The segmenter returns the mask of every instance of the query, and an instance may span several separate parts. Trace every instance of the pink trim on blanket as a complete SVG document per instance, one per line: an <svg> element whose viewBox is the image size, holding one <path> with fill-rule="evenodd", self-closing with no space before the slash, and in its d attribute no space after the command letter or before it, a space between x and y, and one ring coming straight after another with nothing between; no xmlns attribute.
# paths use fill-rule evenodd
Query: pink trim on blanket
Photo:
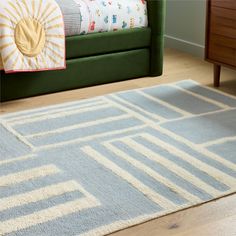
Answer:
<svg viewBox="0 0 236 236"><path fill-rule="evenodd" d="M54 69L49 68L43 69L45 68L35 70L31 69L33 70L28 69L30 70L15 70L5 71L6 74L20 73L23 72L21 73L26 72L34 72L47 71L51 71L62 70L66 69L66 64L64 67L52 68Z"/></svg>

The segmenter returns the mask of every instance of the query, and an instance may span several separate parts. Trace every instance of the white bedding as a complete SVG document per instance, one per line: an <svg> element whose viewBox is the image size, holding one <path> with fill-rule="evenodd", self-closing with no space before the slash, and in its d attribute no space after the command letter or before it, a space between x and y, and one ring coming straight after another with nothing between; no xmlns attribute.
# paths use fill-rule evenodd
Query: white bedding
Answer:
<svg viewBox="0 0 236 236"><path fill-rule="evenodd" d="M66 36L99 32L114 31L124 29L147 27L148 23L147 14L147 6L146 1L142 0L56 0L60 7L64 16L65 28Z"/></svg>

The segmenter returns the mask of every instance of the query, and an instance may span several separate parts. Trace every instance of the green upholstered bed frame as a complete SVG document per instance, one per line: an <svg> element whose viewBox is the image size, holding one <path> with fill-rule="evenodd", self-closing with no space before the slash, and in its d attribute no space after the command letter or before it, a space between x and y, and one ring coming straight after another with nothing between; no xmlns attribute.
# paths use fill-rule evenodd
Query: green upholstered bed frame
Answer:
<svg viewBox="0 0 236 236"><path fill-rule="evenodd" d="M165 8L165 0L148 0L148 5L149 27L147 28L123 30L115 32L110 32L68 37L66 39L66 46L67 70L26 73L6 74L0 71L1 89L1 101L4 101L44 94L73 89L102 84L125 80L133 78L149 76L158 76L162 74L163 62L163 36Z"/></svg>

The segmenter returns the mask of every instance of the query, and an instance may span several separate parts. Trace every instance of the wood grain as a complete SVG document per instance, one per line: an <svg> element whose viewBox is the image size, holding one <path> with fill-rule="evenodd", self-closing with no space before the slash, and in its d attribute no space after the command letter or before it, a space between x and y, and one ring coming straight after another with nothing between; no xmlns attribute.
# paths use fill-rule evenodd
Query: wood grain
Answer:
<svg viewBox="0 0 236 236"><path fill-rule="evenodd" d="M214 0L212 0L212 6L210 10L210 14L217 16L221 16L220 17L229 19L236 20L235 9L225 8L226 1L222 1L221 5L216 7L214 5ZM236 1L235 0L231 0L232 3Z"/></svg>
<svg viewBox="0 0 236 236"><path fill-rule="evenodd" d="M198 82L207 86L213 87L212 79L213 75L213 66L209 63L182 52L171 49L166 49L164 59L164 72L162 77L150 77L137 79L121 82L91 87L89 88L79 89L46 95L6 102L1 104L0 109L0 114L35 108L67 102L83 99L106 94L119 91L133 89L178 81L180 80L191 79L198 81ZM222 78L220 90L231 94L236 95L236 75L235 71L227 68L222 68Z"/></svg>
<svg viewBox="0 0 236 236"><path fill-rule="evenodd" d="M231 18L220 17L216 15L212 14L211 17L211 21L212 21L214 25L219 25L229 27L235 29L236 29L236 20L230 19Z"/></svg>
<svg viewBox="0 0 236 236"><path fill-rule="evenodd" d="M236 50L236 40L232 38L225 37L220 35L213 34L212 36L211 34L211 42L214 44L221 46L230 45L230 47Z"/></svg>
<svg viewBox="0 0 236 236"><path fill-rule="evenodd" d="M153 236L157 235L164 236L218 236L222 235L229 236L236 236L235 218L236 220L236 195L232 195L212 202L188 209L153 220L118 232L111 234L111 236Z"/></svg>
<svg viewBox="0 0 236 236"><path fill-rule="evenodd" d="M209 49L209 58L213 59L217 63L225 63L231 66L236 66L236 49L230 47L214 44L210 44Z"/></svg>
<svg viewBox="0 0 236 236"><path fill-rule="evenodd" d="M223 0L225 1L219 0L213 0L212 3L213 6L222 7L222 8L235 9L236 11L236 1L228 0Z"/></svg>

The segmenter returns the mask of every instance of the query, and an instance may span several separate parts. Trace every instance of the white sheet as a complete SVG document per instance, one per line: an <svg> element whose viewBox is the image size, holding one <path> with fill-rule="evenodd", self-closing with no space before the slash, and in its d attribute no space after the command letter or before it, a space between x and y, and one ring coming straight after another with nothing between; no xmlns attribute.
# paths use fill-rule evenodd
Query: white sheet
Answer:
<svg viewBox="0 0 236 236"><path fill-rule="evenodd" d="M78 34L85 34L99 32L114 31L124 29L136 28L147 27L148 23L147 10L147 5L146 1L142 0L74 0L80 7L80 12L81 16L80 23L80 28ZM65 22L65 25L67 34L72 35L68 28L72 27L70 19L70 23Z"/></svg>

